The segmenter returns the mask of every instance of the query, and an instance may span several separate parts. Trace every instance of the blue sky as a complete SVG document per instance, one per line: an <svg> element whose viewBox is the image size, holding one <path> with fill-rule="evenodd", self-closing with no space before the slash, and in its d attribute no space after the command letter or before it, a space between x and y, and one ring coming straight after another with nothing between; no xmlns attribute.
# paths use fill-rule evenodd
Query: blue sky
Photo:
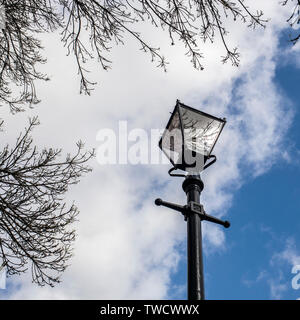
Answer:
<svg viewBox="0 0 300 320"><path fill-rule="evenodd" d="M39 147L48 146L62 147L67 152L74 151L74 143L82 138L88 148L101 146L101 130L108 129L118 133L119 121L127 120L129 134L139 128L150 137L150 129L164 129L177 98L188 105L227 119L227 123L214 150L219 160L202 175L205 187L201 198L207 212L230 221L232 226L226 230L204 222L203 234L206 299L300 299L300 291L292 288L292 266L300 263L299 177L300 171L299 80L300 44L293 47L286 41L288 34L285 21L290 9L279 10L276 1L251 1L252 6L261 6L267 17L272 17L267 28L251 31L244 26L229 22L230 44L239 46L242 64L237 68L221 63L220 58L224 53L221 43L207 44L201 48L204 54L204 72L195 71L185 56L185 49L178 44L171 47L167 35L158 30L153 37L152 27L144 25L142 30L153 43L159 42L162 50L170 62L167 74L156 68L147 55L141 53L133 40L128 37L126 46L114 47L111 52L114 67L108 72L102 72L96 62L90 62L91 78L99 83L91 97L79 95L79 84L74 61L66 55L65 49L60 45L56 33L42 36L48 63L40 68L51 76L51 82L36 84L42 103L32 110L16 115L5 114L6 131L0 138L12 143L19 131L26 125L28 116L38 114L41 124L34 133L35 142ZM91 164L95 170L70 190L65 201L75 201L81 212L76 228L78 236L71 265L62 276L62 283L53 288L39 288L31 282L30 273L8 278L6 290L0 290L0 298L13 299L186 299L186 225L180 215L154 205L154 199L158 197L168 201L184 204L186 200L178 178L170 178L167 173L170 164L101 164L98 156ZM149 151L158 150L157 141L152 144L144 137L135 145ZM129 148L136 142L128 141Z"/></svg>
<svg viewBox="0 0 300 320"><path fill-rule="evenodd" d="M295 111L293 122L285 138L287 147L290 151L290 160L278 159L268 172L258 177L253 178L250 170L243 173L249 177L243 187L235 191L233 204L228 213L228 217L231 222L231 227L226 232L226 249L221 252L215 252L205 256L206 299L294 299L300 298L300 290L293 289L291 283L294 276L291 271L293 265L288 261L273 261L276 254L285 251L290 241L298 257L299 264L300 246L300 186L299 182L300 176L299 158L300 142L300 118L299 109L300 93L299 88L300 74L293 61L290 63L283 63L277 67L274 81L280 90L289 100ZM178 299L185 299L186 295L186 261L182 258L178 273L174 274L173 280L176 285L182 287L182 293L174 297ZM290 44L282 41L282 49ZM276 288L271 292L271 283Z"/></svg>

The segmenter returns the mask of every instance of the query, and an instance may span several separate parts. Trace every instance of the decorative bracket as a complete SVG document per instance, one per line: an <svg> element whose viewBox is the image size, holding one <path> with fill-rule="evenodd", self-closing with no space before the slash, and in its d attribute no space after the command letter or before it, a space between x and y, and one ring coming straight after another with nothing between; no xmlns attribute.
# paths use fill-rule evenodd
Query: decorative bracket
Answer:
<svg viewBox="0 0 300 320"><path fill-rule="evenodd" d="M187 217L191 214L197 214L199 215L201 220L205 220L208 221L224 226L224 227L229 229L230 225L229 221L224 221L210 215L206 214L206 213L202 205L193 201L189 201L188 205L183 206L168 202L166 202L161 199L156 199L154 203L158 206L164 206L174 210L177 211L181 212L184 216L185 220L187 220Z"/></svg>
<svg viewBox="0 0 300 320"><path fill-rule="evenodd" d="M212 159L211 161L203 166L203 171L209 167L216 162L217 159L215 155L210 155L207 157L205 157L205 162L204 162L205 164L207 160ZM183 170L181 168L175 165L170 169L169 168L168 174L172 177L186 177L186 174L183 174L171 173L175 170L179 169Z"/></svg>

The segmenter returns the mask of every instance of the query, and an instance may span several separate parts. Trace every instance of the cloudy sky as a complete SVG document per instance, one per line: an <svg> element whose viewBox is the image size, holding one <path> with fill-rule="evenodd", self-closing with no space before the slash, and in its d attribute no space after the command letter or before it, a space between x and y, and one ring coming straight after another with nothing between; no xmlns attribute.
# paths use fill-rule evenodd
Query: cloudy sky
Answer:
<svg viewBox="0 0 300 320"><path fill-rule="evenodd" d="M218 158L217 162L202 175L205 186L201 198L207 212L231 221L232 227L225 230L218 226L204 223L204 258L206 299L300 299L300 291L292 288L293 267L300 264L300 184L300 134L298 104L300 94L298 88L300 77L300 43L293 47L288 41L287 20L291 7L281 8L277 1L257 0L250 3L262 9L267 17L271 18L266 29L249 30L241 24L229 22L230 34L228 41L231 46L237 45L241 54L241 65L237 68L220 62L224 51L220 42L202 45L204 71L195 71L179 43L172 47L165 33L143 24L142 31L154 45L158 44L169 62L167 73L155 67L148 55L140 51L137 43L128 37L125 46L113 47L111 51L112 69L106 72L96 63L90 63L90 78L98 82L91 96L79 95L79 80L74 60L67 56L57 34L43 35L44 53L49 62L41 68L51 76L51 82L36 84L42 102L32 110L12 116L2 108L6 122L6 132L2 134L1 142L12 142L27 123L29 116L38 114L41 124L34 132L35 143L41 147L62 147L67 152L76 151L75 144L80 138L85 142L86 148L96 148L98 155L91 163L94 170L68 192L66 201L75 201L81 212L76 226L78 235L71 265L62 276L62 283L53 288L40 288L31 283L30 273L8 278L6 290L0 290L0 298L7 299L186 299L186 224L180 215L161 207L156 207L153 202L157 197L184 205L186 199L181 187L181 178L169 178L167 172L170 166L167 162L153 163L151 155L158 155L157 136L151 138L151 130L164 128L178 98L186 104L217 116L227 118L227 123L214 151ZM127 136L120 129L120 121L126 121L128 149L137 144L149 153L141 163L113 164L101 164L100 153L104 129L112 129L116 134L117 148Z"/></svg>

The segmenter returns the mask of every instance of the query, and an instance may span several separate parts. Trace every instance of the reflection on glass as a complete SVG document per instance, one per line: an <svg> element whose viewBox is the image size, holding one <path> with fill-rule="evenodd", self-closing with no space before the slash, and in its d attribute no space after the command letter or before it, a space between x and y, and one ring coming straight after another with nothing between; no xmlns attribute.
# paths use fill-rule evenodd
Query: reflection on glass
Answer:
<svg viewBox="0 0 300 320"><path fill-rule="evenodd" d="M182 122L184 133L184 139L186 147L191 150L202 154L208 156L222 128L222 122L217 120L181 107L180 106L180 110L182 118Z"/></svg>

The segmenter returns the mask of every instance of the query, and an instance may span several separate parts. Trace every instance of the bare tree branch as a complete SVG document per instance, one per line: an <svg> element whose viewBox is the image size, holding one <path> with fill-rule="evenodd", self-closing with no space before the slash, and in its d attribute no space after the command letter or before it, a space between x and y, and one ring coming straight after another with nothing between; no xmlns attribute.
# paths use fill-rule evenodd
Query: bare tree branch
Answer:
<svg viewBox="0 0 300 320"><path fill-rule="evenodd" d="M288 2L293 2L294 4L294 6L291 14L287 21L292 28L297 27L300 23L300 0L285 0L281 2L283 6L287 5ZM297 35L292 35L290 39L290 41L294 44L296 44L298 41L300 37L300 32L298 31L297 30Z"/></svg>
<svg viewBox="0 0 300 320"><path fill-rule="evenodd" d="M138 23L148 21L155 27L167 30L172 45L179 41L183 43L194 67L203 70L202 60L203 56L199 48L200 42L214 41L218 34L224 46L225 54L222 58L223 63L229 60L236 67L239 63L239 54L236 48L232 49L228 46L226 36L228 32L224 26L224 22L228 18L246 23L251 27L264 26L265 20L263 20L261 11L251 12L243 0L97 0L0 0L0 4L5 8L6 26L0 33L0 101L8 104L12 112L21 111L25 102L31 105L39 102L35 91L34 80L48 80L47 76L38 72L36 66L47 61L41 56L42 46L37 37L38 33L60 30L62 39L68 54L73 54L77 64L80 77L80 91L89 95L95 83L87 78L88 71L85 66L86 62L94 58L98 60L103 69L108 69L112 65L108 55L112 44L124 44L124 34L131 35L141 46L141 50L149 53L152 61L156 61L157 65L165 69L167 64L166 60L159 49L146 41L137 29Z"/></svg>
<svg viewBox="0 0 300 320"><path fill-rule="evenodd" d="M56 161L61 154L61 150L47 149L38 152L37 148L32 146L33 141L30 134L34 127L39 124L37 118L32 118L25 132L19 136L14 147L5 146L0 153L0 258L6 266L9 275L18 274L27 270L27 266L31 263L32 279L36 284L53 286L59 279L60 274L66 269L68 260L72 255L72 247L75 237L75 230L71 228L79 211L74 204L68 207L64 201L64 196L69 186L78 182L81 175L92 170L84 164L93 156L93 152L83 152L83 146L80 141L77 145L77 152L72 157L69 153L63 161Z"/></svg>

